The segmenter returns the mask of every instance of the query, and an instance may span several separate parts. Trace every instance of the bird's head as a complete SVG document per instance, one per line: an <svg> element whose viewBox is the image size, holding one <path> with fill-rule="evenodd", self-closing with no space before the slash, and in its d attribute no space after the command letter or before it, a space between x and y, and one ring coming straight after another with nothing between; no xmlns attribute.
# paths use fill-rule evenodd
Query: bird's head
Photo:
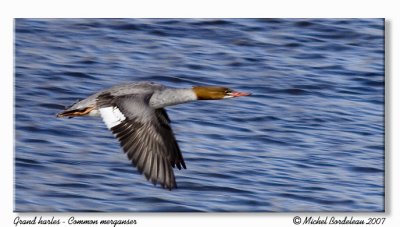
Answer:
<svg viewBox="0 0 400 227"><path fill-rule="evenodd" d="M251 95L251 93L241 92L235 91L229 88L224 87L212 86L195 86L194 85L193 90L197 96L198 101L199 100L216 100L221 99L238 97L243 96L247 96Z"/></svg>

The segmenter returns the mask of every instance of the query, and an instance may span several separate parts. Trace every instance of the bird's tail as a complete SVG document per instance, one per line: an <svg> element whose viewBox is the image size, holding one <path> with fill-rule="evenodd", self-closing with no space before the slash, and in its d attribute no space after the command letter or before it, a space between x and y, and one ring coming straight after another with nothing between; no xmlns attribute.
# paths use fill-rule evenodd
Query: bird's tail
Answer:
<svg viewBox="0 0 400 227"><path fill-rule="evenodd" d="M70 110L68 109L61 112L56 115L59 118L66 117L73 118L71 117L82 116L87 115L89 113L95 108L93 107L86 107L88 108L80 109L76 109Z"/></svg>

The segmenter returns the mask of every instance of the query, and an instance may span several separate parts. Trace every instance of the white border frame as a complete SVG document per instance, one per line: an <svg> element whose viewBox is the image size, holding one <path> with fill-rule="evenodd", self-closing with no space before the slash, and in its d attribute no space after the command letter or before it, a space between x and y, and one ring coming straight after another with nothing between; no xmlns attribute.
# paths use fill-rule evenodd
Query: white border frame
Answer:
<svg viewBox="0 0 400 227"><path fill-rule="evenodd" d="M160 225L189 226L227 225L232 226L295 226L292 222L294 216L304 217L309 216L333 216L340 218L353 216L358 219L372 217L386 217L385 226L398 226L400 218L399 199L399 157L400 149L398 136L400 128L399 119L399 102L393 101L399 97L400 90L394 88L399 86L399 31L400 15L397 10L395 1L381 1L365 0L361 1L339 0L281 0L276 2L249 0L244 1L222 0L203 0L199 1L179 0L150 0L144 1L122 0L57 0L16 0L12 1L2 0L0 4L0 64L2 109L0 117L2 136L2 150L0 170L2 186L0 190L1 200L0 223L6 226L11 226L15 217L20 216L26 218L37 216L52 217L60 218L66 222L71 215L77 218L104 218L137 219L139 226L156 226ZM385 85L386 89L385 102L385 128L386 138L385 183L386 211L382 213L221 213L86 213L13 213L13 191L14 133L14 115L13 110L14 102L14 39L14 18L62 18L69 17L87 18L91 17L146 18L163 17L184 18L210 18L221 17L244 18L250 17L273 18L330 18L357 18L361 17L386 18L386 24ZM65 223L55 226L77 226Z"/></svg>

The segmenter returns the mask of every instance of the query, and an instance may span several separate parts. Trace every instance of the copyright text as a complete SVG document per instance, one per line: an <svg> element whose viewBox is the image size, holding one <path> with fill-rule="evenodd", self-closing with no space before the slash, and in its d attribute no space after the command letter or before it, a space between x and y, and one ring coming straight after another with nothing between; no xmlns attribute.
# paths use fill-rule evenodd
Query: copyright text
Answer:
<svg viewBox="0 0 400 227"><path fill-rule="evenodd" d="M386 218L358 218L351 216L347 216L339 218L338 218L334 216L311 216L303 217L295 216L293 219L293 223L296 225L301 225L299 224L306 225L354 225L382 225L386 222Z"/></svg>

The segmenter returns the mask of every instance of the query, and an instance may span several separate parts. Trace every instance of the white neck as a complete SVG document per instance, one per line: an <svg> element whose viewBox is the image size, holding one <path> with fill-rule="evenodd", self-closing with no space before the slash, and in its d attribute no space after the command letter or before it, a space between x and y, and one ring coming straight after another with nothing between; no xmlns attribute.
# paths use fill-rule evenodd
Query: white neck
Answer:
<svg viewBox="0 0 400 227"><path fill-rule="evenodd" d="M167 88L165 89L160 91L156 91L152 96L150 99L149 103L151 107L156 108L163 108L163 107L175 105L192 101L197 100L197 96L194 91L190 88L181 89Z"/></svg>

